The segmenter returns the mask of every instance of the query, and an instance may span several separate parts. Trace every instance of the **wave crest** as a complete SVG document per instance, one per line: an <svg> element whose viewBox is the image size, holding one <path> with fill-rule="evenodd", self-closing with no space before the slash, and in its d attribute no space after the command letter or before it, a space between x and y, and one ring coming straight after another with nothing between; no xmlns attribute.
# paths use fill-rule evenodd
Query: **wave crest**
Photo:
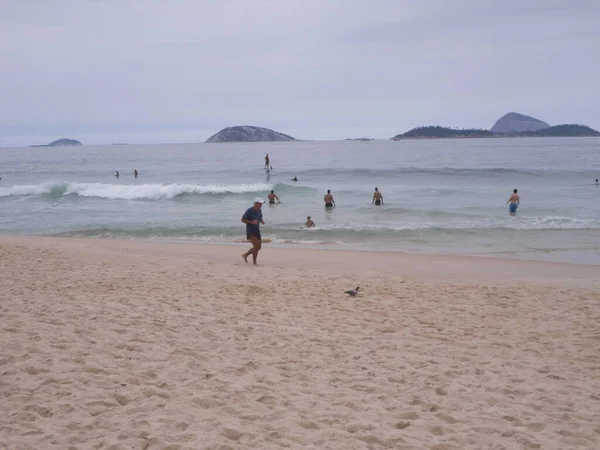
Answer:
<svg viewBox="0 0 600 450"><path fill-rule="evenodd" d="M271 185L265 183L251 184L225 185L167 184L119 185L113 184L65 182L50 182L37 185L28 186L24 185L0 189L0 197L19 196L48 196L54 198L71 195L116 200L158 200L171 199L185 195L212 195L258 193L264 193L264 191L272 189Z"/></svg>

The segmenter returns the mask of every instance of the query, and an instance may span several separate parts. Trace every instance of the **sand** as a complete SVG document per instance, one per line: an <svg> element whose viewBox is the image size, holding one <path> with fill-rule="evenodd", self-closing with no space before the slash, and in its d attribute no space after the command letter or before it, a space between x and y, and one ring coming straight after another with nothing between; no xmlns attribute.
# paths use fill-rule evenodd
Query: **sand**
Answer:
<svg viewBox="0 0 600 450"><path fill-rule="evenodd" d="M256 268L240 259L246 245L211 245L0 236L0 332L2 347L0 358L0 447L12 449L275 449L284 448L353 449L580 449L600 449L600 267L511 260L389 253L263 248ZM361 295L350 299L342 291L361 285Z"/></svg>

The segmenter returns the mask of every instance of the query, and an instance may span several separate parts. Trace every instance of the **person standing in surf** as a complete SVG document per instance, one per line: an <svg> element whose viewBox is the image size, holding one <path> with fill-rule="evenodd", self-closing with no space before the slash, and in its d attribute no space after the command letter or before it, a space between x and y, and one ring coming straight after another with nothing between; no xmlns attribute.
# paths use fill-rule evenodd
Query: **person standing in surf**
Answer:
<svg viewBox="0 0 600 450"><path fill-rule="evenodd" d="M253 247L243 254L242 257L247 264L247 257L252 254L253 264L257 266L257 257L262 245L262 242L260 230L260 224L264 224L261 208L264 202L261 198L256 198L252 207L248 208L242 216L241 221L246 224L246 230L247 240L250 240Z"/></svg>
<svg viewBox="0 0 600 450"><path fill-rule="evenodd" d="M279 198L274 192L272 189L268 195L269 204L275 204L276 199L278 203L282 203L281 202Z"/></svg>
<svg viewBox="0 0 600 450"><path fill-rule="evenodd" d="M330 191L331 190L327 190L327 194L324 197L325 207L327 208L331 208L335 206L335 202L333 196Z"/></svg>
<svg viewBox="0 0 600 450"><path fill-rule="evenodd" d="M509 215L514 216L516 216L516 211L520 203L520 198L518 194L518 189L514 189L512 194L506 203L508 205L510 202L509 209Z"/></svg>
<svg viewBox="0 0 600 450"><path fill-rule="evenodd" d="M270 168L270 158L268 154L268 152L265 156L265 170L269 170Z"/></svg>
<svg viewBox="0 0 600 450"><path fill-rule="evenodd" d="M378 189L379 188L375 187L375 191L373 195L372 205L373 204L374 204L378 206L381 205L383 205L383 197L381 193Z"/></svg>

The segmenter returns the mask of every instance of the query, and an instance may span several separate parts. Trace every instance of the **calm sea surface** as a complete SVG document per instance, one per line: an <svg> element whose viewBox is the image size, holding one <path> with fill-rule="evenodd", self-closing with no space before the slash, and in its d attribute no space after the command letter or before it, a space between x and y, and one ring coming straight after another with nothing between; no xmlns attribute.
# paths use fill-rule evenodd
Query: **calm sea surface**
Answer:
<svg viewBox="0 0 600 450"><path fill-rule="evenodd" d="M600 187L594 184L600 176L600 138L531 138L511 139L292 142L212 144L131 145L0 149L0 234L16 234L200 242L234 242L246 239L240 217L256 195L265 198L272 188L283 203L264 207L263 236L280 245L497 256L600 264ZM517 217L510 217L505 203L514 187L522 197ZM324 210L323 195L330 188L338 206L331 211ZM375 185L383 192L385 205L379 207L370 205ZM300 229L309 214L317 224L316 230ZM269 174L264 171L264 154L269 152L273 168ZM136 180L133 175L134 168L140 172Z"/></svg>

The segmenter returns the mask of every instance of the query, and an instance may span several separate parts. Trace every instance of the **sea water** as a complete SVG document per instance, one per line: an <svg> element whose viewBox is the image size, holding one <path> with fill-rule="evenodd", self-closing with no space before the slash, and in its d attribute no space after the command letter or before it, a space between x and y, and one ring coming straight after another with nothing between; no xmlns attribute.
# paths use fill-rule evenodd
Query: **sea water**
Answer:
<svg viewBox="0 0 600 450"><path fill-rule="evenodd" d="M600 176L600 138L509 138L501 139L475 139L340 141L309 141L258 143L129 145L0 149L0 234L202 242L237 243L245 239L245 227L239 220L257 195L265 199L271 189L281 198L281 204L263 206L262 237L278 245L349 249L498 256L600 264L600 186L594 183ZM522 200L516 217L509 216L506 202L514 188L518 188ZM323 196L330 188L337 206L325 211ZM384 206L371 205L374 188L378 187L384 197ZM310 215L318 227L306 231L302 226ZM264 154L270 154L272 170L264 170ZM133 170L139 170L139 177L134 179Z"/></svg>

